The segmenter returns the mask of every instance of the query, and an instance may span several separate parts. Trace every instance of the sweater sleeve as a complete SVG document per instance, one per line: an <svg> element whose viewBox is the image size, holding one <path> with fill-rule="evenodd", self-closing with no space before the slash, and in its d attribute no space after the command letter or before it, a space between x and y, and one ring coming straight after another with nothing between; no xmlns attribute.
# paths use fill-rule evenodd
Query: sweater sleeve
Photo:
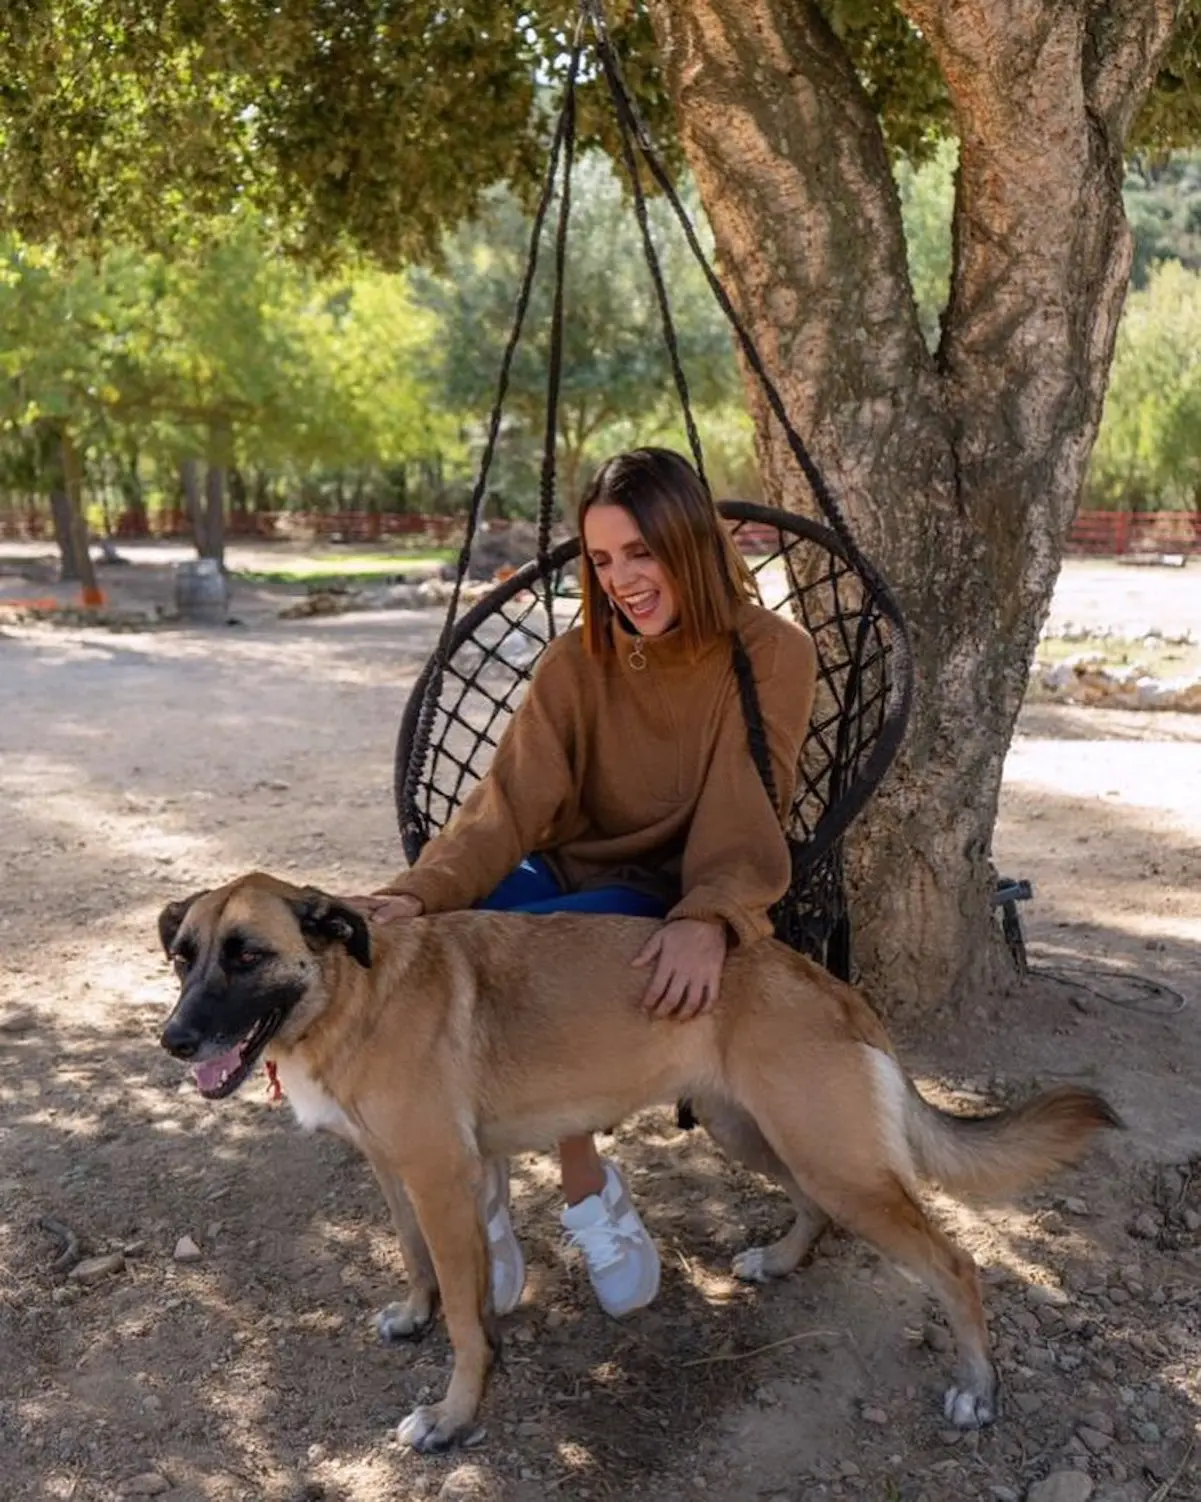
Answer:
<svg viewBox="0 0 1201 1502"><path fill-rule="evenodd" d="M560 639L547 648L524 696L500 740L489 769L464 800L445 828L426 845L415 863L380 891L419 897L427 913L461 910L486 896L532 851L547 846L569 821L577 799L573 762L582 734L577 670Z"/></svg>
<svg viewBox="0 0 1201 1502"><path fill-rule="evenodd" d="M777 644L767 673L756 663L756 683L780 808L773 807L750 752L746 724L737 692L728 698L712 759L689 830L683 857L682 880L683 899L668 913L668 919L693 918L724 921L744 945L772 934L768 910L787 890L791 875L790 854L781 822L794 796L798 761L812 711L816 679L816 652L811 638L799 628L792 629Z"/></svg>

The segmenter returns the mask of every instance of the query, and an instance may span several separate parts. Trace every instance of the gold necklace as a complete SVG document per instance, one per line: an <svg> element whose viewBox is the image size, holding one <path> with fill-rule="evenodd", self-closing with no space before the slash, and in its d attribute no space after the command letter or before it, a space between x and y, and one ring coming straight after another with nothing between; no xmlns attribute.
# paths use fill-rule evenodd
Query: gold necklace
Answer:
<svg viewBox="0 0 1201 1502"><path fill-rule="evenodd" d="M647 660L643 648L643 640L640 636L636 636L631 650L628 657L628 663L631 669L639 672L645 669L647 665Z"/></svg>

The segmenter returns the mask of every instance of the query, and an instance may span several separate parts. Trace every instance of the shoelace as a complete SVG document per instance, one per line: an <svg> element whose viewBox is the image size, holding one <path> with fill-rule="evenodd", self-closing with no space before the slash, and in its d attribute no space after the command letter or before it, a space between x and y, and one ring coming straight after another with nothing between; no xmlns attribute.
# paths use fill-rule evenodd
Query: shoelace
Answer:
<svg viewBox="0 0 1201 1502"><path fill-rule="evenodd" d="M627 1246L636 1245L640 1239L640 1229L636 1224L610 1221L566 1232L566 1243L569 1248L580 1250L594 1270L601 1271L621 1260Z"/></svg>

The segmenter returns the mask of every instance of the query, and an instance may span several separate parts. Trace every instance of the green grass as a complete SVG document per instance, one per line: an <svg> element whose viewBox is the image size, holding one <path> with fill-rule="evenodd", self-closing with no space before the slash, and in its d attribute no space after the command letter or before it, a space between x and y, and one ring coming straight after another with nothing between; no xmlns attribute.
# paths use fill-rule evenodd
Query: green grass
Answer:
<svg viewBox="0 0 1201 1502"><path fill-rule="evenodd" d="M367 581L393 575L417 566L443 563L453 560L456 555L454 549L432 549L419 552L382 555L375 553L290 559L285 567L265 570L233 570L234 576L249 582L275 584L317 583Z"/></svg>

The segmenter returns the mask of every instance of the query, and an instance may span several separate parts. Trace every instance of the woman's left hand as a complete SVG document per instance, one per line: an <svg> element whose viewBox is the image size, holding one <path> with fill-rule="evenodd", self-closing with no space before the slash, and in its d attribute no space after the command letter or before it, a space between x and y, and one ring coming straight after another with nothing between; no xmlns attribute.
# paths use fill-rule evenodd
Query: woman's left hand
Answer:
<svg viewBox="0 0 1201 1502"><path fill-rule="evenodd" d="M643 1000L643 1006L653 1017L689 1020L709 1010L717 999L727 948L725 925L719 922L682 918L666 922L648 941L632 963L640 968L654 965L654 973Z"/></svg>

